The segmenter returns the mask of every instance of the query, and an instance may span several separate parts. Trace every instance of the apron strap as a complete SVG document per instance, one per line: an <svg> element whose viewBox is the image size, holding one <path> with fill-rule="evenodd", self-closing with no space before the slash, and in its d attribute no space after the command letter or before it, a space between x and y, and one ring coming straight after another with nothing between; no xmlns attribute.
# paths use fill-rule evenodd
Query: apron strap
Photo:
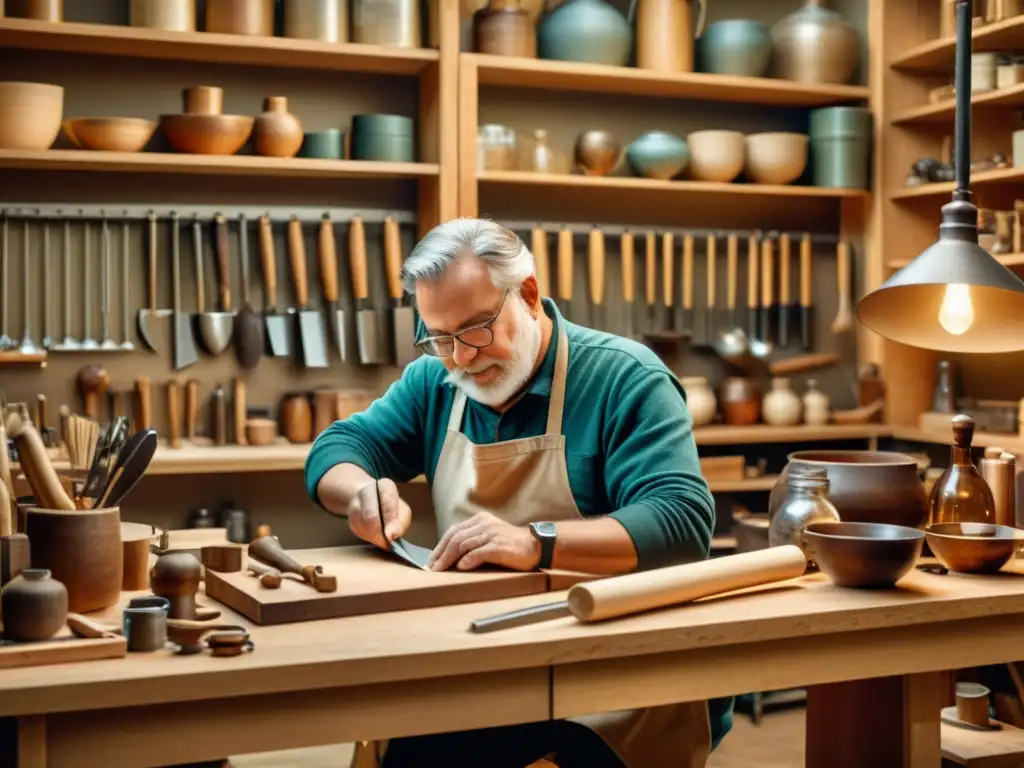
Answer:
<svg viewBox="0 0 1024 768"><path fill-rule="evenodd" d="M568 364L568 340L564 327L560 332L557 343L555 367L553 374L546 431L547 435L561 435Z"/></svg>
<svg viewBox="0 0 1024 768"><path fill-rule="evenodd" d="M457 388L454 398L447 427L448 431L452 431L461 432L461 427L466 405L467 397L461 389Z"/></svg>

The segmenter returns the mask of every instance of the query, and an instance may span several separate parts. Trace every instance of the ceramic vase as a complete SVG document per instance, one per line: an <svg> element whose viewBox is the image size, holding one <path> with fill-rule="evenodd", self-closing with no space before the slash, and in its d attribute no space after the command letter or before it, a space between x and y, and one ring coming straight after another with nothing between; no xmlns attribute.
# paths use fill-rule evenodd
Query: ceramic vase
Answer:
<svg viewBox="0 0 1024 768"><path fill-rule="evenodd" d="M288 111L288 103L285 97L273 96L267 98L264 103L264 112L255 119L254 133L255 151L262 156L291 158L296 155L303 142L303 134L301 122Z"/></svg>
<svg viewBox="0 0 1024 768"><path fill-rule="evenodd" d="M777 377L772 380L771 389L764 399L762 407L762 415L765 423L775 426L793 426L800 423L802 414L802 404L800 399L792 389L788 378Z"/></svg>
<svg viewBox="0 0 1024 768"><path fill-rule="evenodd" d="M52 578L50 570L39 568L27 568L7 584L0 595L0 611L3 617L4 638L20 642L41 641L52 638L65 624L68 611L68 594L64 584Z"/></svg>
<svg viewBox="0 0 1024 768"><path fill-rule="evenodd" d="M613 170L621 159L622 151L618 139L608 131L600 130L589 130L582 133L577 139L574 146L574 158L576 169L585 175L594 176L604 176Z"/></svg>
<svg viewBox="0 0 1024 768"><path fill-rule="evenodd" d="M802 398L804 422L809 425L824 425L828 423L830 418L830 398L816 388L816 380L810 379Z"/></svg>
<svg viewBox="0 0 1024 768"><path fill-rule="evenodd" d="M656 130L644 133L630 144L626 150L626 159L635 174L642 177L657 179L671 179L684 170L689 163L690 153L687 142L671 133Z"/></svg>
<svg viewBox="0 0 1024 768"><path fill-rule="evenodd" d="M633 30L623 15L611 5L603 0L569 0L543 17L538 25L538 49L540 58L621 66L625 66L629 61L633 40Z"/></svg>
<svg viewBox="0 0 1024 768"><path fill-rule="evenodd" d="M684 377L681 381L685 391L687 404L691 417L693 426L698 427L713 423L717 410L717 399L706 378L702 377Z"/></svg>
<svg viewBox="0 0 1024 768"><path fill-rule="evenodd" d="M803 7L779 21L772 30L775 71L776 76L794 81L844 84L850 81L860 61L860 39L857 30L837 13L826 7L825 0L807 0Z"/></svg>
<svg viewBox="0 0 1024 768"><path fill-rule="evenodd" d="M728 19L709 24L698 41L698 64L700 71L708 73L739 76L758 77L765 75L771 61L772 43L770 30L762 23L746 19Z"/></svg>
<svg viewBox="0 0 1024 768"><path fill-rule="evenodd" d="M740 377L729 377L724 382L721 394L721 404L724 423L731 426L747 426L757 423L761 414L761 396L756 381L750 378Z"/></svg>

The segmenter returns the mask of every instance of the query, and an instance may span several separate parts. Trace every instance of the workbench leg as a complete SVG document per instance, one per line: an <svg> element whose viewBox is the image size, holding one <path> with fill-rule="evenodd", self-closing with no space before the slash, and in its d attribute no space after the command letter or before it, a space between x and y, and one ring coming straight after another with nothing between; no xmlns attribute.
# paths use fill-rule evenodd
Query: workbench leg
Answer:
<svg viewBox="0 0 1024 768"><path fill-rule="evenodd" d="M855 681L808 687L806 743L806 768L863 768L867 766L901 766L905 768L941 768L940 715L944 685L944 673L940 672Z"/></svg>
<svg viewBox="0 0 1024 768"><path fill-rule="evenodd" d="M44 715L18 717L17 722L17 768L47 768L46 724L46 719Z"/></svg>

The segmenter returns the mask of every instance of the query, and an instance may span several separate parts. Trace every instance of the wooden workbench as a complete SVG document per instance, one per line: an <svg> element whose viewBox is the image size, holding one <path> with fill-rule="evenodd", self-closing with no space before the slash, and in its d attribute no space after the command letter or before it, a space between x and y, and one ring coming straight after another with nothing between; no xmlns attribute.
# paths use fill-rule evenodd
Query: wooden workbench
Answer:
<svg viewBox="0 0 1024 768"><path fill-rule="evenodd" d="M809 686L807 766L836 768L897 765L936 768L940 765L939 720L942 670L1018 660L1024 624L1024 578L1012 572L993 577L940 576L914 571L896 591L862 591L834 588L820 574L692 605L596 625L582 625L570 618L484 635L467 632L470 619L559 597L551 594L487 603L252 629L256 652L237 658L130 654L126 659L9 670L0 675L0 716L18 717L21 768L80 767L83 754L94 764L128 768L212 759L226 755L443 731L455 724L468 729L763 690Z"/></svg>

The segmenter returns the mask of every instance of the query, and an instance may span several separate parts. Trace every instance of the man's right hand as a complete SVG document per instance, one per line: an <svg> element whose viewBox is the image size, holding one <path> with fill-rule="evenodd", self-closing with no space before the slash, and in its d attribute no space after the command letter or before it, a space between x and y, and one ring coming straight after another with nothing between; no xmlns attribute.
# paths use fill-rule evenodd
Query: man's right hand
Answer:
<svg viewBox="0 0 1024 768"><path fill-rule="evenodd" d="M402 537L411 524L411 508L399 495L396 484L391 479L384 479L374 482L372 481L362 486L350 502L347 512L349 527L356 536L384 550L390 550L390 542ZM378 508L378 486L380 503Z"/></svg>

